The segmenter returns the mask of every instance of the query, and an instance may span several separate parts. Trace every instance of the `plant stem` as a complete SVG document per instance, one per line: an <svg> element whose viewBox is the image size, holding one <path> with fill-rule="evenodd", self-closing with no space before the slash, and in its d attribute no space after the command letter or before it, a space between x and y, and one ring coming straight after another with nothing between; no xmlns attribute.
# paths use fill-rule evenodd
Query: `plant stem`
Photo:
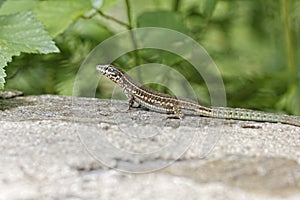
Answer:
<svg viewBox="0 0 300 200"><path fill-rule="evenodd" d="M129 0L126 0L127 14L128 21L129 25L129 29L132 29L133 28L132 24L131 11L131 6Z"/></svg>
<svg viewBox="0 0 300 200"><path fill-rule="evenodd" d="M105 14L100 10L97 9L97 11L100 15L109 20L111 20L121 25L126 27L127 29L131 29L131 25L126 23L111 16L109 16Z"/></svg>
<svg viewBox="0 0 300 200"><path fill-rule="evenodd" d="M291 14L290 7L290 0L281 0L282 10L283 26L285 37L286 55L286 59L288 71L291 76L295 78L296 72L295 53L295 48L294 43L295 45L295 39L294 37L290 12ZM295 80L294 78L292 79Z"/></svg>
<svg viewBox="0 0 300 200"><path fill-rule="evenodd" d="M127 27L125 28L129 30L133 29L134 26L133 25L131 14L131 7L130 2L129 0L125 0L126 7L127 11L127 15L128 23L126 23L111 16L104 14L101 10L97 9L96 9L98 14L99 14L103 17L107 19L115 22L122 26ZM130 33L130 34L134 50L137 50L138 48L138 46L135 37L134 33L131 30ZM137 51L134 51L135 63L135 65L140 63L140 58Z"/></svg>
<svg viewBox="0 0 300 200"><path fill-rule="evenodd" d="M181 0L174 0L173 9L173 11L176 11L174 12L178 11L181 3Z"/></svg>
<svg viewBox="0 0 300 200"><path fill-rule="evenodd" d="M135 65L141 64L140 63L140 56L139 56L137 51L136 50L138 49L138 45L134 34L131 30L130 33L130 34L133 45L135 51L132 53L134 53L135 61ZM129 25L128 29L130 30L134 27L133 26L131 15L131 8L130 1L128 0L124 1L126 2L127 12L127 16Z"/></svg>

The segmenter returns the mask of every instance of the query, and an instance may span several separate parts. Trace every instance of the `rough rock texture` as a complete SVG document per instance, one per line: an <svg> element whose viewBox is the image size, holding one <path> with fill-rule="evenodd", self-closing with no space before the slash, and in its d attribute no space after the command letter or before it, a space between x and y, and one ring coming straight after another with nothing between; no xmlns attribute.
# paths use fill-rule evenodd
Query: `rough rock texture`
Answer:
<svg viewBox="0 0 300 200"><path fill-rule="evenodd" d="M0 100L0 199L137 199L263 199L300 199L300 128L288 125L203 118L195 116L187 116L182 120L170 119L164 114L139 109L127 110L127 102L84 98L53 96L31 96Z"/></svg>

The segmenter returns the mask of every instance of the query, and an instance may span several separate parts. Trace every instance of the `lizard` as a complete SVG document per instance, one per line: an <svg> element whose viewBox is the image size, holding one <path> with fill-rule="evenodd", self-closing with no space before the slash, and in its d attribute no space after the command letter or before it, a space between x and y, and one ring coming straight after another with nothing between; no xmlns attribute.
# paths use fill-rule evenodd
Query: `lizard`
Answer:
<svg viewBox="0 0 300 200"><path fill-rule="evenodd" d="M280 123L292 125L300 127L300 117L291 115L270 113L266 112L247 109L224 107L213 107L203 106L193 101L186 99L179 98L171 95L158 92L145 87L141 84L132 79L127 73L111 64L105 65L97 65L96 70L118 85L122 90L128 99L129 105L129 109L133 107L134 103L136 103L141 106L150 110L164 113L171 114L176 118L183 118L184 116L182 110L190 110L195 112L199 115L203 117L207 117L225 119L256 121L263 122Z"/></svg>

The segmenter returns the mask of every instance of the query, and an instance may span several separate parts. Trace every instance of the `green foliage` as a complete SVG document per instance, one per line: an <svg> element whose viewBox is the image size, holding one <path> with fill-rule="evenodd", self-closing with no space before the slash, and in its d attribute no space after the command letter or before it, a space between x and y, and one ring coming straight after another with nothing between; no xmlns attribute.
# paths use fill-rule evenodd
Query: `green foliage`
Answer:
<svg viewBox="0 0 300 200"><path fill-rule="evenodd" d="M3 68L0 67L0 89L3 89L5 81L5 79L4 79L6 76L6 74ZM0 63L0 65L4 65L4 63ZM0 59L2 60L1 57Z"/></svg>
<svg viewBox="0 0 300 200"><path fill-rule="evenodd" d="M167 28L178 31L183 33L187 33L187 28L181 16L177 13L170 11L153 11L151 12L145 12L140 15L137 20L137 26L140 27L160 27Z"/></svg>
<svg viewBox="0 0 300 200"><path fill-rule="evenodd" d="M66 95L71 95L74 80L79 66L92 49L107 38L124 30L139 27L161 27L173 29L188 35L194 39L206 49L217 65L222 75L228 97L228 105L234 107L243 107L273 111L280 111L300 115L300 64L298 56L300 52L300 29L298 25L300 20L300 2L289 0L276 1L270 0L221 1L215 0L168 0L162 1L156 0L27 0L7 0L1 5L0 12L1 18L11 17L14 23L21 25L28 18L34 22L17 30L10 34L0 26L0 48L10 48L0 52L0 85L3 84L5 75L4 66L10 62L6 68L7 80L6 87L23 90L27 94L52 93ZM153 49L144 49L128 53L115 61L116 65L127 69L136 65L154 62L170 66L186 77L202 102L209 104L210 98L203 80L195 71L190 64L180 57L171 53ZM39 55L23 54L19 56L21 52L32 53L48 53L57 51L48 36L47 44L39 46L28 37L22 41L22 34L29 34L28 29L37 31L32 33L35 37L49 34L53 39L60 50L60 54ZM15 44L10 42L8 37L21 39L22 43ZM104 97L106 93L104 88L99 88L98 96ZM166 88L156 87L163 92L168 92ZM41 23L45 26L45 31L42 26L33 25ZM49 48L47 52L42 48ZM12 56L16 56L11 63Z"/></svg>
<svg viewBox="0 0 300 200"><path fill-rule="evenodd" d="M206 1L202 1L204 2L203 11L204 16L209 19L210 18L212 17L213 13L213 12L215 9L216 3L217 5L218 0L204 0Z"/></svg>
<svg viewBox="0 0 300 200"><path fill-rule="evenodd" d="M56 47L54 43L44 30L42 24L34 18L34 15L30 12L22 12L22 13L0 16L0 79L0 88L3 88L5 80L4 79L5 75L4 68L7 64L7 62L11 62L12 56L18 56L21 52L30 53L42 53L59 52L58 48Z"/></svg>
<svg viewBox="0 0 300 200"><path fill-rule="evenodd" d="M29 11L34 9L37 4L38 0L6 0L1 7L0 11L0 15L7 15L16 13L21 12Z"/></svg>
<svg viewBox="0 0 300 200"><path fill-rule="evenodd" d="M92 8L90 2L91 1L83 0L54 0L50 1L44 1L40 2L35 10L35 13L37 17L45 26L47 31L49 32L50 36L55 37L60 34L64 32L70 25L85 13L91 9Z"/></svg>
<svg viewBox="0 0 300 200"><path fill-rule="evenodd" d="M102 10L106 10L110 8L118 3L123 2L123 0L94 0L97 1L102 1L103 3L101 7Z"/></svg>

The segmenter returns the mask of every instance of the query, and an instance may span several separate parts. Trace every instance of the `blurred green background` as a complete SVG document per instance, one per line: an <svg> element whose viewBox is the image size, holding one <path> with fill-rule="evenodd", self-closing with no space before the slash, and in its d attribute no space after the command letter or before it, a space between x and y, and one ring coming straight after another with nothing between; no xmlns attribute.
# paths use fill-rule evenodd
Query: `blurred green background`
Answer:
<svg viewBox="0 0 300 200"><path fill-rule="evenodd" d="M42 23L45 34L49 35L60 52L56 54L53 47L43 52L39 50L31 51L19 49L19 53L11 54L13 59L0 67L3 71L1 79L5 76L5 89L17 89L23 91L25 95L46 94L72 95L73 84L78 69L91 50L101 42L117 33L137 27L163 27L173 29L188 35L204 47L217 65L223 78L227 95L228 106L247 108L300 115L300 42L299 38L300 22L300 1L293 0L152 0L22 0L5 0L0 4L0 19L6 20L8 16L14 19L20 13L29 12L38 23ZM142 50L126 54L118 59L114 64L126 70L138 64L157 62L173 67L185 76L191 84L202 102L209 105L210 98L205 85L200 76L196 75L188 63L172 54L155 50ZM97 90L97 97L108 97L108 88L102 87ZM1 30L1 20L0 21L0 50L4 52L5 36ZM28 37L25 26L18 34ZM167 92L165 88L149 85L155 89ZM14 43L8 48L15 48ZM0 54L0 60L4 56Z"/></svg>

